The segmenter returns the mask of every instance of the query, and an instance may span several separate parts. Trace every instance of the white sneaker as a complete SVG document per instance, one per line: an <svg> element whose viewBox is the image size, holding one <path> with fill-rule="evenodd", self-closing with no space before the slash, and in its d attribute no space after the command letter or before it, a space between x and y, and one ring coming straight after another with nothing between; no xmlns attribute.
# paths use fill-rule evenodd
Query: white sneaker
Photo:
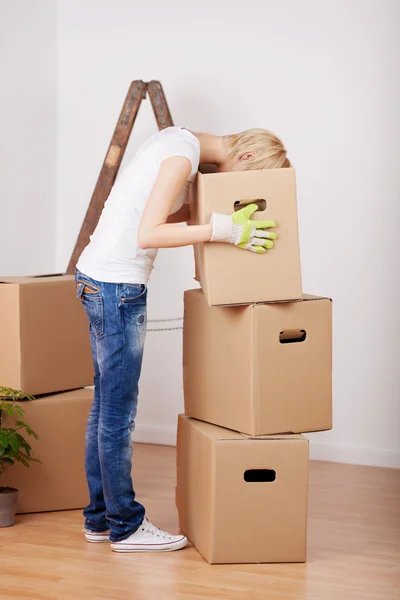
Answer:
<svg viewBox="0 0 400 600"><path fill-rule="evenodd" d="M139 529L126 539L118 542L111 542L111 549L116 552L128 552L159 551L157 552L179 550L187 545L188 541L186 537L182 535L172 535L156 527L145 517Z"/></svg>
<svg viewBox="0 0 400 600"><path fill-rule="evenodd" d="M103 542L109 542L109 540L110 530L106 530L102 532L96 532L85 529L84 531L85 535L86 541L94 543Z"/></svg>

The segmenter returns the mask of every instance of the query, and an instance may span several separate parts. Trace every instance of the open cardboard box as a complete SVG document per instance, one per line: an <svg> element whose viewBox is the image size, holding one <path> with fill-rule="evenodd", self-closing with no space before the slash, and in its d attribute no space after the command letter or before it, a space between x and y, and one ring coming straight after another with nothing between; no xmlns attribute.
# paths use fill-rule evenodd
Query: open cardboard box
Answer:
<svg viewBox="0 0 400 600"><path fill-rule="evenodd" d="M279 236L274 249L262 255L240 249L230 244L220 243L208 243L195 245L196 278L199 280L209 306L219 305L282 300L296 300L302 298L302 290L297 211L295 172L293 168L223 173L199 173L195 183L190 186L191 225L209 223L213 212L229 214L249 203L256 202L260 209L251 218L266 220L275 220L277 224L276 232Z"/></svg>

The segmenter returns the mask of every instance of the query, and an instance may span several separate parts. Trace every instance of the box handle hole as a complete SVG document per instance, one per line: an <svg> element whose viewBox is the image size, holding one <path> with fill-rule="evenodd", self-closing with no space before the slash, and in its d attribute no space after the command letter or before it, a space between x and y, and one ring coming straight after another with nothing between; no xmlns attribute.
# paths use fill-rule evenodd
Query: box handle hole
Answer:
<svg viewBox="0 0 400 600"><path fill-rule="evenodd" d="M266 211L267 207L267 203L265 199L251 199L253 200L246 199L243 199L235 201L234 206L234 211L242 210L241 209L250 204L256 204L258 207L257 212L261 212Z"/></svg>
<svg viewBox="0 0 400 600"><path fill-rule="evenodd" d="M281 331L279 335L279 340L281 344L290 343L297 343L304 342L307 336L306 331L302 329L298 329L294 330L289 330Z"/></svg>
<svg viewBox="0 0 400 600"><path fill-rule="evenodd" d="M253 469L244 471L244 480L247 482L274 482L276 479L276 474L275 470L267 469Z"/></svg>

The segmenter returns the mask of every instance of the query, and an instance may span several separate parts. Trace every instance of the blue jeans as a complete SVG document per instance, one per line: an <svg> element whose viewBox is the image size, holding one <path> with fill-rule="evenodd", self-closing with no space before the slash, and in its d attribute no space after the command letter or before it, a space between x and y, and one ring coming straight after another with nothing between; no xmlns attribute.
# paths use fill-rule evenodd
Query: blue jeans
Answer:
<svg viewBox="0 0 400 600"><path fill-rule="evenodd" d="M120 284L106 283L94 280L77 270L75 279L78 296L81 300L88 316L94 369L94 399L88 420L86 438L85 466L89 491L90 503L84 511L86 529L96 532L111 529L110 540L114 542L124 540L139 528L145 515L145 508L136 501L131 475L132 461L132 435L137 408L138 391L146 329L146 310L147 288L141 284Z"/></svg>

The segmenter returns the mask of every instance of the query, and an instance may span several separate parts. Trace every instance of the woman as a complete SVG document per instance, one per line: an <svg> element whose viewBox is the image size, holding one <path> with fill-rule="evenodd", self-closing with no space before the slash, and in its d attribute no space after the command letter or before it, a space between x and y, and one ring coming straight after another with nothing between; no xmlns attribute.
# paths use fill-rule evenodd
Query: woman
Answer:
<svg viewBox="0 0 400 600"><path fill-rule="evenodd" d="M78 262L76 274L77 292L83 303L88 317L95 374L95 393L87 427L85 464L91 504L84 510L86 539L90 542L110 541L112 550L120 552L143 551L167 551L183 548L188 542L183 535L172 535L157 528L146 518L144 507L136 501L131 478L132 433L137 409L138 388L146 329L146 306L147 284L158 248L176 247L205 242L222 242L234 244L244 249L261 253L272 248L277 235L267 230L275 226L273 221L250 221L253 208L247 207L231 215L213 214L210 224L183 227L175 224L188 220L188 206L185 201L189 183L194 180L200 163L216 164L220 172L242 170L289 167L290 163L281 141L267 130L255 129L234 135L221 137L208 134L194 134L184 128L170 127L156 134L144 143L116 182L109 196L96 229Z"/></svg>

